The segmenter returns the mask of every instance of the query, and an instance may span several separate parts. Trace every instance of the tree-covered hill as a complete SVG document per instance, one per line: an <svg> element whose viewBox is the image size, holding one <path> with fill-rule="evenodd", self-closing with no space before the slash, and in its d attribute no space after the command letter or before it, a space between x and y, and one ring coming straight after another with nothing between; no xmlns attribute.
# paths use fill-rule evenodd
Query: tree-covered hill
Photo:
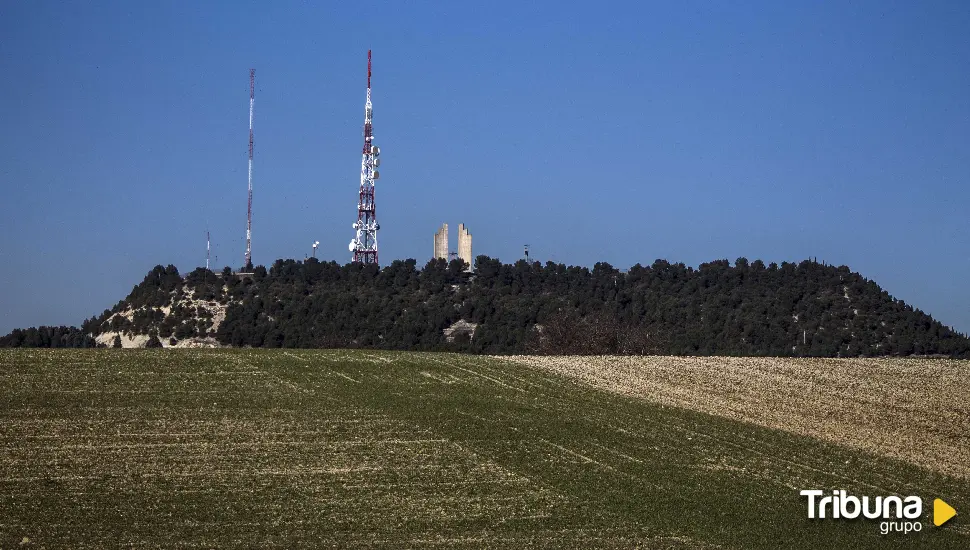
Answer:
<svg viewBox="0 0 970 550"><path fill-rule="evenodd" d="M385 267L317 261L277 260L269 270L257 266L252 276L237 277L229 268L218 274L199 268L183 278L173 266L158 266L115 307L85 322L81 330L105 343L118 334L168 345L207 338L214 344L263 347L348 347L502 353L637 354L849 356L900 355L942 355L970 357L970 340L885 292L875 283L848 269L806 261L796 264L717 260L695 268L660 260L647 267L638 264L624 272L602 262L591 269L547 262L505 264L481 255L471 273L461 261L432 260L419 270L414 260L396 261Z"/></svg>

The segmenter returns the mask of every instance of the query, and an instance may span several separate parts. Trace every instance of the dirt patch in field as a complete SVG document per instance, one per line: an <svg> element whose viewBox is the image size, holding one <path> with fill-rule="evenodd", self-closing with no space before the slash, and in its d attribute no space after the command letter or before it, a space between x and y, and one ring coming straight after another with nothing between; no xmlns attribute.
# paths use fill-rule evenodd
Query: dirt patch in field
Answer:
<svg viewBox="0 0 970 550"><path fill-rule="evenodd" d="M935 359L829 359L649 357L562 357L516 356L507 358L517 363L565 375L609 391L797 433L902 460L948 475L970 478L970 369L970 361Z"/></svg>

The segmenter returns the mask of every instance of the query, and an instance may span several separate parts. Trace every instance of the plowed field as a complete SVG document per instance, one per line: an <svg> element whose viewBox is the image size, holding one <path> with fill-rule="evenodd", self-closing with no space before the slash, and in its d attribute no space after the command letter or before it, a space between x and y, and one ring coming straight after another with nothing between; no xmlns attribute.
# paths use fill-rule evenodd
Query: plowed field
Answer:
<svg viewBox="0 0 970 550"><path fill-rule="evenodd" d="M787 548L921 546L970 548L970 534L961 515L942 528L932 527L930 502L938 495L961 511L970 509L965 440L967 426L957 415L968 402L954 403L934 393L934 406L951 406L944 426L934 426L918 408L927 402L919 384L896 387L880 373L880 363L860 363L860 377L879 380L880 392L858 392L850 381L840 404L864 399L884 412L862 418L874 435L870 445L835 406L828 428L854 432L843 439L805 429L806 383L795 364L771 377L762 394L752 394L728 359L721 392L737 386L736 409L729 398L691 397L704 388L674 367L656 392L619 388L564 369L494 358L436 354L347 351L215 350L0 350L0 547L52 548L161 547L304 547ZM800 489L845 489L860 495L917 494L925 501L922 533L880 536L877 521L808 520ZM901 448L909 448L927 430L927 458L894 449L888 429L897 426ZM609 372L612 359L604 359L594 372Z"/></svg>

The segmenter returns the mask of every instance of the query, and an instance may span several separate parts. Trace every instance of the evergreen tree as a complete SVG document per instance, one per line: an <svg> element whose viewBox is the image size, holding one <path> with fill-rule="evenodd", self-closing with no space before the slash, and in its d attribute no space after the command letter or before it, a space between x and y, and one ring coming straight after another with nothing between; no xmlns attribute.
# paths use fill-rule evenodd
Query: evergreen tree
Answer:
<svg viewBox="0 0 970 550"><path fill-rule="evenodd" d="M66 326L19 329L0 339L0 346L66 347L94 346L92 337L106 331L124 331L176 339L213 334L224 345L262 347L348 347L454 351L478 353L636 353L807 356L945 355L970 358L970 339L884 292L877 284L846 268L812 262L767 264L759 260L717 260L692 267L663 260L636 264L626 273L603 261L590 268L524 261L508 264L479 255L470 274L462 261L431 260L420 270L415 260L395 261L381 269L372 264L339 264L335 262L276 260L268 270L258 265L251 276L240 278L224 269L221 278L202 268L182 278L173 266L157 266L113 309L84 322L84 331ZM189 299L226 304L225 319L216 327L210 313ZM444 331L459 321L472 324L456 338L445 338Z"/></svg>

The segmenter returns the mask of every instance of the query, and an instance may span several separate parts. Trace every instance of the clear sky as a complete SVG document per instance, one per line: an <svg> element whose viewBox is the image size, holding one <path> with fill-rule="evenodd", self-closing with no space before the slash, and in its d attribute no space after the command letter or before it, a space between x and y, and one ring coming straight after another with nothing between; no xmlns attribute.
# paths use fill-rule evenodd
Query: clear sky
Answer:
<svg viewBox="0 0 970 550"><path fill-rule="evenodd" d="M433 234L442 221L454 228L465 222L474 236L474 252L513 262L528 242L536 259L590 266L601 259L621 268L662 258L691 265L720 258L795 262L810 257L848 266L963 333L970 329L970 2L907 2L827 2L260 2L0 2L0 332L38 324L76 324L119 301L154 265L174 263L184 273L205 263L205 229L212 234L216 267L242 265L245 239L249 68L256 68L253 262L268 265L278 258L304 258L319 239L319 257L346 263L356 213L368 47L374 50L374 141L383 151L377 194L381 263L413 256L422 266L433 253Z"/></svg>

